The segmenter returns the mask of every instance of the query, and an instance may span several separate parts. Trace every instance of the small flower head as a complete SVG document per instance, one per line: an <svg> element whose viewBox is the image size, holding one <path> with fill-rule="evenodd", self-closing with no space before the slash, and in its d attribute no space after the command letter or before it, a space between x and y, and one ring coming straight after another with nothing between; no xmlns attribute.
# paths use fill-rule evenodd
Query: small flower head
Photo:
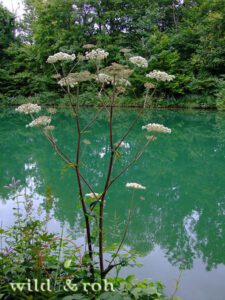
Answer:
<svg viewBox="0 0 225 300"><path fill-rule="evenodd" d="M58 73L51 76L53 79L60 79L61 77L62 76Z"/></svg>
<svg viewBox="0 0 225 300"><path fill-rule="evenodd" d="M37 113L41 110L41 106L37 105L38 104L26 103L28 104L23 104L21 105L17 108L15 110L20 113L29 114Z"/></svg>
<svg viewBox="0 0 225 300"><path fill-rule="evenodd" d="M79 84L81 82L87 81L92 79L92 76L90 72L88 71L81 71L83 72L70 73L59 81L58 80L58 84L63 87L63 86L67 86L67 85L71 87L72 88Z"/></svg>
<svg viewBox="0 0 225 300"><path fill-rule="evenodd" d="M169 133L169 134L171 133L171 129L167 127L166 127L163 125L155 123L150 123L144 126L142 126L143 131L145 129L149 132L154 132L165 133Z"/></svg>
<svg viewBox="0 0 225 300"><path fill-rule="evenodd" d="M126 183L126 187L136 189L142 189L143 190L147 188L141 185L142 184L134 183Z"/></svg>
<svg viewBox="0 0 225 300"><path fill-rule="evenodd" d="M103 69L104 74L106 74L112 77L112 78L115 77L117 81L118 79L119 78L127 79L133 72L127 65L124 65L116 63L112 63L111 65Z"/></svg>
<svg viewBox="0 0 225 300"><path fill-rule="evenodd" d="M98 198L102 195L98 193L88 193L84 195L86 196L85 197L89 198L93 198L94 199Z"/></svg>
<svg viewBox="0 0 225 300"><path fill-rule="evenodd" d="M124 78L120 78L114 83L119 86L123 86L126 87L131 86L130 80L129 82L128 80Z"/></svg>
<svg viewBox="0 0 225 300"><path fill-rule="evenodd" d="M84 139L83 142L84 144L89 145L91 144L90 140L86 139Z"/></svg>
<svg viewBox="0 0 225 300"><path fill-rule="evenodd" d="M67 86L71 86L69 87L73 88L78 85L78 82L73 78L68 75L67 77L63 78L62 79L58 81L58 84L62 87Z"/></svg>
<svg viewBox="0 0 225 300"><path fill-rule="evenodd" d="M155 79L158 81L171 81L175 79L175 76L173 75L169 75L168 73L161 71L157 70L155 70L146 75L146 77L150 78Z"/></svg>
<svg viewBox="0 0 225 300"><path fill-rule="evenodd" d="M48 63L53 64L59 61L74 61L76 57L76 55L74 54L70 54L72 55L62 52L58 52L60 53L57 53L53 55L48 57L47 62Z"/></svg>
<svg viewBox="0 0 225 300"><path fill-rule="evenodd" d="M142 68L146 68L148 67L148 63L146 59L140 56L133 56L135 57L130 57L129 60L131 63L137 66Z"/></svg>
<svg viewBox="0 0 225 300"><path fill-rule="evenodd" d="M156 88L155 87L155 85L154 84L150 82L146 82L144 85L147 90L152 89Z"/></svg>
<svg viewBox="0 0 225 300"><path fill-rule="evenodd" d="M38 118L34 120L30 123L27 125L25 126L28 127L37 127L48 126L50 124L51 120L52 119L48 116L39 116Z"/></svg>
<svg viewBox="0 0 225 300"><path fill-rule="evenodd" d="M130 144L123 141L120 143L119 142L115 143L115 146L118 147L118 146L122 148L129 149L130 148Z"/></svg>
<svg viewBox="0 0 225 300"><path fill-rule="evenodd" d="M86 59L91 60L103 60L107 58L109 54L109 53L104 50L100 48L99 48L95 50L93 50L90 52L86 52L85 57L86 55Z"/></svg>
<svg viewBox="0 0 225 300"><path fill-rule="evenodd" d="M87 44L83 45L83 48L86 49L91 49L95 48L95 45L93 44Z"/></svg>
<svg viewBox="0 0 225 300"><path fill-rule="evenodd" d="M131 49L127 48L122 48L121 47L120 52L126 54L131 52Z"/></svg>
<svg viewBox="0 0 225 300"><path fill-rule="evenodd" d="M55 114L56 114L57 110L58 109L54 108L50 107L51 108L47 108L47 112L52 115Z"/></svg>
<svg viewBox="0 0 225 300"><path fill-rule="evenodd" d="M113 80L113 79L112 77L108 75L103 73L98 73L100 74L96 75L96 81L100 83L110 84Z"/></svg>
<svg viewBox="0 0 225 300"><path fill-rule="evenodd" d="M158 138L155 136L146 136L146 139L149 141L154 141Z"/></svg>

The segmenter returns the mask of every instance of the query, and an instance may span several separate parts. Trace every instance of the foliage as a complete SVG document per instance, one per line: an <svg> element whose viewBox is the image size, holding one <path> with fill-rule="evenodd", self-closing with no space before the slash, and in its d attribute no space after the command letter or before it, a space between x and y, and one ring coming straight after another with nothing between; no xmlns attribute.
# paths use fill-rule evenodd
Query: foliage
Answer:
<svg viewBox="0 0 225 300"><path fill-rule="evenodd" d="M225 110L225 81L223 80L218 80L218 90L216 95L217 97L216 101L216 105L219 110Z"/></svg>
<svg viewBox="0 0 225 300"><path fill-rule="evenodd" d="M14 35L15 25L14 18L13 14L9 12L6 8L5 9L1 3L0 4L0 59L1 65L4 60L4 55L3 57L4 52L4 48L5 50L14 40Z"/></svg>
<svg viewBox="0 0 225 300"><path fill-rule="evenodd" d="M60 51L74 52L83 55L86 51L82 46L86 44L94 44L98 47L104 47L110 54L109 63L115 61L124 63L130 55L140 54L145 57L149 57L149 70L160 69L172 74L176 75L176 80L161 87L155 95L156 100L162 98L167 106L171 105L171 99L181 99L187 95L207 96L216 99L217 91L217 80L224 74L225 40L225 26L223 17L225 10L223 0L173 1L164 0L156 1L141 0L141 6L139 1L100 1L95 0L87 1L81 1L67 0L63 2L59 0L48 1L32 0L25 0L25 16L19 23L15 24L13 15L1 6L0 11L0 20L5 20L2 27L0 44L1 58L5 63L1 65L0 74L0 83L1 93L6 97L19 96L33 96L40 93L55 92L61 99L61 92L48 77L50 70L45 62L49 54ZM135 94L139 98L143 97L143 81L137 72L134 82L134 89L126 94L131 99ZM124 56L119 49L130 48L131 52ZM86 84L83 97L89 96L90 90ZM88 98L84 103L93 105L97 103L97 99L91 103ZM93 65L89 64L89 70L93 71ZM215 100L211 107L215 107ZM46 99L46 104L50 100Z"/></svg>
<svg viewBox="0 0 225 300"><path fill-rule="evenodd" d="M82 283L91 282L91 278L85 263L87 257L82 257L82 265L78 254L80 249L75 247L74 241L71 248L71 237L64 237L63 232L59 238L56 234L48 233L47 225L51 218L51 212L53 203L53 199L50 188L46 190L46 196L42 205L35 210L32 195L23 191L19 180L17 181L13 178L11 183L6 187L13 194L15 222L13 226L6 228L0 228L0 238L1 242L0 257L0 299L68 299L148 299L157 300L164 299L163 294L163 285L159 282L156 283L147 279L139 281L135 280L133 274L126 278L114 277L107 278L107 282L112 283L113 290L96 292L89 289L87 293L82 287ZM10 284L21 283L27 283L29 278L31 283L34 278L40 283L50 282L50 290L30 290L27 288L21 291L14 291ZM78 289L75 295L73 290L63 290L68 281L71 285L76 284ZM96 278L95 283L101 282L100 278ZM34 215L43 216L40 218L33 217Z"/></svg>

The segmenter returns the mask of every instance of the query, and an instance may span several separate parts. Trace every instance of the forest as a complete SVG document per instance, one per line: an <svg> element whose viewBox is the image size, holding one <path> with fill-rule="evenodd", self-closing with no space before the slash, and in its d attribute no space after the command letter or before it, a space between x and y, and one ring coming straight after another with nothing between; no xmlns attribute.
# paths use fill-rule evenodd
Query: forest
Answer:
<svg viewBox="0 0 225 300"><path fill-rule="evenodd" d="M157 83L159 88L154 94L151 105L165 107L209 108L225 109L225 83L224 79L225 61L225 0L88 0L24 0L24 16L18 19L0 3L0 105L14 105L24 102L24 97L34 98L36 103L51 105L63 104L63 95L60 88L51 76L52 72L51 66L46 63L48 56L60 51L66 52L70 54L75 53L79 58L77 68L82 72L84 56L89 47L103 48L111 54L104 63L108 65L114 61L125 63L130 56L139 55L148 60L148 71L157 70L165 71L176 76L174 81ZM142 70L136 69L131 77L132 87L119 97L118 105L125 106L138 106L145 93L144 83L145 79ZM96 84L84 83L82 86L80 100L82 105L98 105L96 94L98 88ZM92 71L93 66L89 61L84 68Z"/></svg>

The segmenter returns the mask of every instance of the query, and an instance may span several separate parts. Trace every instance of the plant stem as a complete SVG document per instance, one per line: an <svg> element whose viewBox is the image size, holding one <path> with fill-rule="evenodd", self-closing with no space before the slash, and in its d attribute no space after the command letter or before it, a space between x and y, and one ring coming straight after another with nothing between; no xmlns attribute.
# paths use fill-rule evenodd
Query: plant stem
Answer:
<svg viewBox="0 0 225 300"><path fill-rule="evenodd" d="M109 133L110 149L111 151L109 164L105 185L104 190L101 197L100 207L99 220L99 261L101 278L103 279L104 277L104 265L103 244L103 221L104 201L110 180L111 175L113 166L114 156L113 135L113 129L112 125L113 121L113 112L115 97L115 85L116 84L114 84L112 98L110 107L109 126ZM114 83L115 83L115 75L114 77Z"/></svg>
<svg viewBox="0 0 225 300"><path fill-rule="evenodd" d="M75 113L77 132L78 136L77 140L76 155L76 167L75 167L78 185L79 193L85 220L86 230L86 234L87 238L89 255L90 259L90 270L92 277L93 281L94 279L94 275L93 258L93 254L91 236L91 232L89 219L86 205L84 200L83 191L79 169L80 157L81 135L80 125L79 121L79 117L78 102L75 109ZM68 95L70 99L70 102L72 102L70 92Z"/></svg>
<svg viewBox="0 0 225 300"><path fill-rule="evenodd" d="M58 275L60 267L60 258L62 253L63 247L63 237L64 229L64 225L62 226L61 235L59 247L58 259L57 268L54 280L54 289L56 288L57 280Z"/></svg>

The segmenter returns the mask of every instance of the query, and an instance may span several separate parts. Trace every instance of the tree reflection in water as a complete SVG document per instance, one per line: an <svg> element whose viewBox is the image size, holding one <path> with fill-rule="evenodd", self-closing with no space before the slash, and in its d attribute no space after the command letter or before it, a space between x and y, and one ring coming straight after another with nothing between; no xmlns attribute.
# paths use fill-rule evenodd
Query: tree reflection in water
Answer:
<svg viewBox="0 0 225 300"><path fill-rule="evenodd" d="M129 208L131 195L124 186L126 182L141 182L148 189L135 192L135 208L125 243L145 256L157 245L161 247L170 263L187 269L192 268L194 258L201 258L208 270L225 263L225 174L224 170L225 162L225 119L223 113L212 112L164 111L147 111L126 141L128 147L121 149L122 156L116 163L113 173L117 174L121 167L127 163L144 137L140 133L140 127L144 124L150 122L162 123L174 130L169 139L162 136L149 147L139 162L134 166L118 181L111 188L106 204L106 214L113 215L116 219L117 228L113 227L114 219L106 218L106 239L109 244L118 241L123 233ZM53 208L55 219L61 222L67 222L73 235L77 237L82 235L83 226L78 205L78 198L74 175L71 170L64 171L63 164L52 151L48 143L37 130L26 129L27 120L22 116L15 114L13 110L5 110L0 113L1 126L0 131L0 189L1 205L6 205L11 196L8 190L3 189L4 185L8 184L13 176L20 180L24 187L29 185L29 180L33 180L36 195L45 196L46 189L50 188L55 199ZM107 142L107 115L102 113L95 127L85 135L84 148L81 168L97 192L101 192L103 185L103 177L106 172L109 150L109 146ZM67 111L62 111L56 118L56 128L55 135L64 151L72 156L74 152L75 134L74 120ZM125 110L117 109L114 127L118 139L129 125L136 113L132 110ZM85 109L83 122L85 123L94 113L94 109Z"/></svg>

